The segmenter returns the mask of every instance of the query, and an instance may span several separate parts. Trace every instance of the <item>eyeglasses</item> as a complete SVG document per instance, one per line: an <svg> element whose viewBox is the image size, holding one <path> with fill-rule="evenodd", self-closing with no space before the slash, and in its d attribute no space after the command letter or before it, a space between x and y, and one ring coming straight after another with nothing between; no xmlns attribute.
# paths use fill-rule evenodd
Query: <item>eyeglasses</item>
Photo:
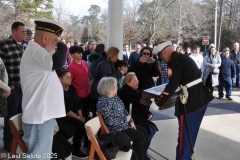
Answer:
<svg viewBox="0 0 240 160"><path fill-rule="evenodd" d="M144 55L150 55L150 53L146 52L141 53Z"/></svg>

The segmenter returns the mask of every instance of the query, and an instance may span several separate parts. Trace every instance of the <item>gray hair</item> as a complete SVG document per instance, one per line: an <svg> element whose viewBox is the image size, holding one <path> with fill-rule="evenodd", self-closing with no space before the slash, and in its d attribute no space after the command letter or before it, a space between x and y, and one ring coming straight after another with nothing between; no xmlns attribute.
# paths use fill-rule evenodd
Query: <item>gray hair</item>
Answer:
<svg viewBox="0 0 240 160"><path fill-rule="evenodd" d="M113 77L103 77L100 81L97 87L97 90L100 95L107 96L107 98L110 94L110 92L114 90L117 86L117 79Z"/></svg>
<svg viewBox="0 0 240 160"><path fill-rule="evenodd" d="M137 75L133 72L130 72L128 73L127 74L124 78L122 84L125 85L130 82L131 82L134 77L135 76Z"/></svg>

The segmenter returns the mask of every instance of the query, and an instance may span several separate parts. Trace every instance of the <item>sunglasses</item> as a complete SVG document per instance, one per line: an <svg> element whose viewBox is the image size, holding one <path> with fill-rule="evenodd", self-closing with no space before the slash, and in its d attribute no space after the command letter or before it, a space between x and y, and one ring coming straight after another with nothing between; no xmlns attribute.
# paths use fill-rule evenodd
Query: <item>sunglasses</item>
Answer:
<svg viewBox="0 0 240 160"><path fill-rule="evenodd" d="M150 55L150 53L144 52L141 54L146 55Z"/></svg>

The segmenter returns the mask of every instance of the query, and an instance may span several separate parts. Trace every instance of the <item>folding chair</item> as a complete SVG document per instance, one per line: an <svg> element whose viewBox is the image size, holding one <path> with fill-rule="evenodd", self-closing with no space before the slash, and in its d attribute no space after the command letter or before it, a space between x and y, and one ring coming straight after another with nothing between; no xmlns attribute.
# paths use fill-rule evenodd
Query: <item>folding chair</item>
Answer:
<svg viewBox="0 0 240 160"><path fill-rule="evenodd" d="M9 123L10 125L11 131L13 135L12 148L11 147L10 158L11 156L10 160L16 159L11 157L15 157L13 155L25 153L27 153L27 147L20 134L20 133L22 130L22 113L19 114L18 114L14 116L9 119Z"/></svg>
<svg viewBox="0 0 240 160"><path fill-rule="evenodd" d="M110 134L108 133L110 133L103 119L101 114L99 113L97 113L97 115L100 121L101 127L100 131L100 135Z"/></svg>
<svg viewBox="0 0 240 160"><path fill-rule="evenodd" d="M87 132L88 138L91 142L91 146L89 156L89 160L93 160L95 151L97 153L100 159L101 160L106 160L106 159L100 147L96 138L96 136L98 132L101 127L101 123L99 117L94 117L96 118L93 118L86 123L85 126ZM131 148L128 152L118 151L118 152L115 159L113 160L130 160L131 158L132 153L132 149Z"/></svg>

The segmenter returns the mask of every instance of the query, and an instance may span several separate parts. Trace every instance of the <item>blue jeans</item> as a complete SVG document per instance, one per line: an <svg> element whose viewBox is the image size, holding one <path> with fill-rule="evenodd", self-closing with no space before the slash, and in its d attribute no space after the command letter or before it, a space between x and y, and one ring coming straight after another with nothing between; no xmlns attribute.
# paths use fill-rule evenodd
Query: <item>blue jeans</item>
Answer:
<svg viewBox="0 0 240 160"><path fill-rule="evenodd" d="M236 86L240 87L239 86L239 82L240 74L240 66L236 66Z"/></svg>
<svg viewBox="0 0 240 160"><path fill-rule="evenodd" d="M169 79L168 81L168 78L161 78L161 84L165 84L168 83Z"/></svg>
<svg viewBox="0 0 240 160"><path fill-rule="evenodd" d="M225 84L226 96L226 97L230 97L232 92L232 81L231 77L226 77L224 78L223 76L219 76L219 80L218 91L219 97L223 97L224 96L223 89L224 84Z"/></svg>
<svg viewBox="0 0 240 160"><path fill-rule="evenodd" d="M51 159L52 147L53 138L54 130L55 119L51 119L47 121L46 121L42 124L30 124L22 123L22 126L24 134L24 140L28 148L28 152L27 154L31 157L27 157L26 160L36 159L33 157L29 155L37 156L39 160L45 159Z"/></svg>
<svg viewBox="0 0 240 160"><path fill-rule="evenodd" d="M156 126L149 122L148 123L147 121L150 132L148 132L148 134L146 144L146 149L148 149L150 145L152 139L156 132L156 128L157 130Z"/></svg>
<svg viewBox="0 0 240 160"><path fill-rule="evenodd" d="M16 89L12 89L11 91L11 95L7 98L8 114L6 117L4 117L3 138L4 143L11 143L13 138L13 135L12 135L9 123L9 119L14 116L21 112L22 93L20 90Z"/></svg>

